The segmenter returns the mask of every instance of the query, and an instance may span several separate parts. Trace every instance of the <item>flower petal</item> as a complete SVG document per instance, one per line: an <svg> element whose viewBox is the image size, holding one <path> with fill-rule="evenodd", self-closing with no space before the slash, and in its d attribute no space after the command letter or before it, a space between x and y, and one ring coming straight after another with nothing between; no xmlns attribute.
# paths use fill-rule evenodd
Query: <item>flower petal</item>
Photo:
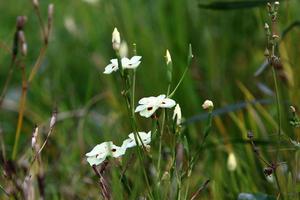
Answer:
<svg viewBox="0 0 300 200"><path fill-rule="evenodd" d="M103 158L97 158L94 156L92 157L88 157L87 159L87 163L88 161L91 166L96 165L98 165L102 163L106 158L107 157Z"/></svg>
<svg viewBox="0 0 300 200"><path fill-rule="evenodd" d="M141 61L139 60L143 57L139 56L133 56L130 60L131 63L136 63Z"/></svg>
<svg viewBox="0 0 300 200"><path fill-rule="evenodd" d="M117 71L118 70L118 66L111 63L112 64L110 64L105 67L105 71L102 73L106 74L110 74L114 71Z"/></svg>
<svg viewBox="0 0 300 200"><path fill-rule="evenodd" d="M166 108L170 108L175 106L176 104L177 103L173 100L169 98L165 98L167 99L162 100L161 105L160 103L159 107Z"/></svg>
<svg viewBox="0 0 300 200"><path fill-rule="evenodd" d="M156 106L152 106L154 107L148 107L145 109L141 111L140 112L139 114L144 117L148 118L153 115L153 113L160 107Z"/></svg>

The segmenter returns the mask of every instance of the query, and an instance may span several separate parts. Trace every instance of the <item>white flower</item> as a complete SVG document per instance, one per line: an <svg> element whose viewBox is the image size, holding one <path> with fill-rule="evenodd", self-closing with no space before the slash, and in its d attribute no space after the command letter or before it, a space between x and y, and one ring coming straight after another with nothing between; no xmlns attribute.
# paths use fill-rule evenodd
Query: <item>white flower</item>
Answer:
<svg viewBox="0 0 300 200"><path fill-rule="evenodd" d="M126 150L126 148L117 146L113 144L114 143L110 141L108 142L104 142L95 146L90 152L86 153L87 159L87 160L91 166L100 164L105 160L107 156L111 156L115 158L119 157L125 154Z"/></svg>
<svg viewBox="0 0 300 200"><path fill-rule="evenodd" d="M118 60L116 59L111 59L111 61L110 59L111 63L105 67L105 71L102 73L107 74L111 74L113 72L118 70L119 69L118 66Z"/></svg>
<svg viewBox="0 0 300 200"><path fill-rule="evenodd" d="M176 124L179 125L181 124L182 116L181 109L179 105L180 104L176 104L173 115L173 119L174 121L177 116Z"/></svg>
<svg viewBox="0 0 300 200"><path fill-rule="evenodd" d="M206 110L209 109L207 110L212 110L214 106L212 101L209 100L205 100L203 104L202 103L202 108Z"/></svg>
<svg viewBox="0 0 300 200"><path fill-rule="evenodd" d="M135 110L135 112L139 112L141 116L148 118L148 117L152 116L155 111L159 108L170 108L174 106L175 106L176 102L173 100L169 98L166 98L166 95L160 95L156 97L150 96L152 97L147 97L140 99L138 103L140 104Z"/></svg>
<svg viewBox="0 0 300 200"><path fill-rule="evenodd" d="M142 145L143 142L144 145L148 145L151 141L151 131L147 132L149 133L143 132L138 132L138 133L139 137L137 136L138 144L141 145ZM134 133L130 133L128 136L129 138L123 141L122 147L131 148L135 146L136 146L135 135ZM142 144L140 140L141 139L142 140ZM140 137L140 138L140 139L138 138Z"/></svg>
<svg viewBox="0 0 300 200"><path fill-rule="evenodd" d="M112 41L113 49L115 50L119 50L121 42L121 39L120 34L117 29L118 28L114 28L112 35Z"/></svg>
<svg viewBox="0 0 300 200"><path fill-rule="evenodd" d="M134 56L130 59L126 57L125 57L121 59L122 67L125 69L134 69L138 67L141 62L140 59L143 57L139 56Z"/></svg>
<svg viewBox="0 0 300 200"><path fill-rule="evenodd" d="M228 157L227 163L227 167L229 171L235 171L237 166L237 163L236 158L234 154L234 153L231 152Z"/></svg>

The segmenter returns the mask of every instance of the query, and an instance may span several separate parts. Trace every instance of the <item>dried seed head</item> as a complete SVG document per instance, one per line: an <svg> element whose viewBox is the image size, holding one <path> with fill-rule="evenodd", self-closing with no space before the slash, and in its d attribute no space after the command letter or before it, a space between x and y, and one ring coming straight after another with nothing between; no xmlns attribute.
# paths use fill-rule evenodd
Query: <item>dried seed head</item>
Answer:
<svg viewBox="0 0 300 200"><path fill-rule="evenodd" d="M249 139L253 139L254 135L253 132L249 131L248 130L247 136Z"/></svg>

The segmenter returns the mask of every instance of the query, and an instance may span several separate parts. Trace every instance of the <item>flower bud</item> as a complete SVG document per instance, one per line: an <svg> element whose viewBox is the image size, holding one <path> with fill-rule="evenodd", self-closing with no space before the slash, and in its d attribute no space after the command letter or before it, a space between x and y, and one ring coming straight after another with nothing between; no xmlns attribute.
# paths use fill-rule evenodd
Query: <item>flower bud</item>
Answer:
<svg viewBox="0 0 300 200"><path fill-rule="evenodd" d="M119 52L121 58L127 57L128 55L128 46L126 42L126 41L123 40L120 45Z"/></svg>
<svg viewBox="0 0 300 200"><path fill-rule="evenodd" d="M31 145L33 150L34 148L35 150L37 139L39 129L38 126L35 126L32 136Z"/></svg>
<svg viewBox="0 0 300 200"><path fill-rule="evenodd" d="M205 110L210 110L211 111L214 107L213 102L209 100L205 100L203 104L202 103L202 108Z"/></svg>
<svg viewBox="0 0 300 200"><path fill-rule="evenodd" d="M236 158L234 154L234 153L231 152L228 157L227 163L227 167L229 171L235 171L237 166L237 163Z"/></svg>
<svg viewBox="0 0 300 200"><path fill-rule="evenodd" d="M176 124L179 125L181 124L182 116L181 109L178 103L175 107L173 115L173 120L177 119L176 120Z"/></svg>
<svg viewBox="0 0 300 200"><path fill-rule="evenodd" d="M50 120L50 126L49 126L51 130L53 128L56 122L57 118L57 111L54 111Z"/></svg>
<svg viewBox="0 0 300 200"><path fill-rule="evenodd" d="M293 114L294 112L295 114L296 110L294 106L290 106L290 109Z"/></svg>
<svg viewBox="0 0 300 200"><path fill-rule="evenodd" d="M167 65L172 62L171 56L168 49L166 51L166 57L165 55L166 61L166 63Z"/></svg>
<svg viewBox="0 0 300 200"><path fill-rule="evenodd" d="M117 51L119 50L121 42L120 34L117 29L118 28L114 28L112 35L112 41L113 49Z"/></svg>
<svg viewBox="0 0 300 200"><path fill-rule="evenodd" d="M33 5L36 9L39 5L39 0L32 0Z"/></svg>

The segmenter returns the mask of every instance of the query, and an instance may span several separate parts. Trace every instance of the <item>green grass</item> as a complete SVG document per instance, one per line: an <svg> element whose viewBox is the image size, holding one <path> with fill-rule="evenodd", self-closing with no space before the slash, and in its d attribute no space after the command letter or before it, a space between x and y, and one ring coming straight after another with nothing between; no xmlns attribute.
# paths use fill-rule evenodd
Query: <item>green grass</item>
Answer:
<svg viewBox="0 0 300 200"><path fill-rule="evenodd" d="M180 0L172 1L157 0L153 1L134 0L130 1L102 0L93 5L78 0L69 2L54 0L55 9L53 29L46 56L28 91L26 109L17 155L18 160L31 153L30 147L32 130L35 124L48 123L53 108L57 106L59 113L71 112L88 106L92 98L98 95L102 97L90 107L86 115L79 117L69 117L58 122L56 128L42 154L44 164L46 192L47 199L97 199L100 195L96 177L92 169L85 160L85 153L97 144L111 139L118 144L132 131L120 91L120 80L114 76L103 75L104 68L115 55L111 47L111 33L114 27L118 27L122 38L126 40L131 53L133 43L137 43L137 53L143 57L141 66L137 70L136 100L146 96L164 94L168 86L165 62L165 50L169 48L173 62L173 89L185 69L188 44L192 43L194 58L190 68L182 84L173 98L180 104L185 119L204 113L201 105L205 99L213 99L216 110L241 101L256 99L274 99L257 88L257 82L263 83L274 91L271 68L266 69L261 76L254 77L254 73L264 61L265 40L264 23L268 18L265 6L248 9L222 11L199 9L198 3L208 3L213 1ZM277 116L275 100L263 106L250 105L214 118L212 130L190 181L189 196L198 189L205 180L210 179L208 186L201 194L202 199L236 199L240 192L269 194L274 196L277 192L275 184L269 184L263 173L263 166L255 156L251 147L246 141L247 130L252 130L263 154L269 160L275 159ZM30 1L11 1L0 3L0 48L0 90L6 80L10 59L9 49L12 45L16 16L25 14L28 18L25 31L28 47L28 55L25 59L27 76L37 57L42 44L37 19ZM288 107L291 104L298 108L300 99L299 58L299 28L295 27L285 37L280 46L280 54L283 60L288 80L279 79L283 113L282 120L284 133L295 140L300 141L300 132L289 125ZM7 157L11 157L17 124L19 99L21 92L21 71L16 67L6 98L14 103L0 108L0 126L3 130L4 143ZM284 193L299 192L298 167L299 157L289 142L282 142L280 153L280 161L287 163L287 171L278 175ZM296 20L300 20L300 4L297 0L281 1L278 30L282 31ZM200 120L187 125L183 133L187 138L191 150L195 150L200 144L206 120ZM138 159L129 170L127 175L135 186L130 199L135 199L144 194L145 183L142 175L136 175L134 169L139 167ZM111 183L116 199L121 199L123 189L118 183L118 170L113 166ZM238 166L235 172L228 171L226 163L228 155L232 150L236 155ZM142 130L151 130L151 123L137 115L138 121ZM46 21L48 0L40 2L42 16ZM75 25L71 31L66 28L66 19L73 20ZM133 149L123 157L125 161L130 159L130 154L137 154ZM1 175L0 185L3 186L7 183ZM0 189L0 199L5 196ZM158 149L152 148L153 155ZM287 178L290 172L292 179ZM297 199L293 196L287 199Z"/></svg>

